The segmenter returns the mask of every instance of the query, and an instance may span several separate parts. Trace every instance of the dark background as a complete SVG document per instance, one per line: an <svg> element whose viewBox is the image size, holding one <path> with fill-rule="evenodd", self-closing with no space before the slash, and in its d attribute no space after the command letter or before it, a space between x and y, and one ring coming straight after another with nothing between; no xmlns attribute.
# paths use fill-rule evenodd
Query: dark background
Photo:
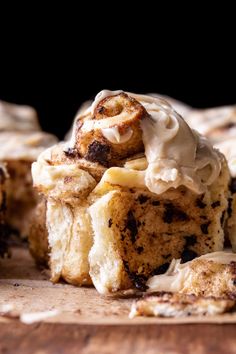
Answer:
<svg viewBox="0 0 236 354"><path fill-rule="evenodd" d="M142 93L155 92L170 95L195 107L208 107L236 103L236 64L234 18L232 22L227 14L227 25L222 23L223 13L220 17L210 16L203 11L195 21L192 16L185 15L184 20L176 16L175 11L166 13L162 12L162 21L159 13L149 8L146 12L141 8L138 15L130 17L125 11L120 16L118 22L111 16L96 12L77 11L75 17L70 19L65 11L63 15L58 16L55 10L42 12L39 17L26 15L26 22L19 16L13 19L9 11L6 24L1 27L0 61L0 99L21 104L29 104L37 109L43 129L54 133L62 138L71 125L74 115L82 102L93 97L99 91L105 88L113 90L120 89ZM40 13L38 8L34 13ZM81 23L83 17L87 20Z"/></svg>

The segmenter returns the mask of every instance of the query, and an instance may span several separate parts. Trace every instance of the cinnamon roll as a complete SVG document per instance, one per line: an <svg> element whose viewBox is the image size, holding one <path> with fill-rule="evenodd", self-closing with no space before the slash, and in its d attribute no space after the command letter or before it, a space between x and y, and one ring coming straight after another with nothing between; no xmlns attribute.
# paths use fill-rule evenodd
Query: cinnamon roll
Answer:
<svg viewBox="0 0 236 354"><path fill-rule="evenodd" d="M78 152L80 156L92 162L97 162L106 167L114 165L119 165L121 160L133 155L144 151L140 121L144 118L147 113L142 105L136 100L122 92L117 95L109 96L99 99L98 104L92 104L91 108L88 108L84 115L77 118L74 127L74 139L75 143L73 147Z"/></svg>
<svg viewBox="0 0 236 354"><path fill-rule="evenodd" d="M33 214L38 201L37 193L33 189L32 185L31 166L32 162L36 160L39 154L46 148L56 143L57 139L55 136L42 132L38 120L37 113L32 107L16 105L0 101L0 160L6 164L9 176L6 187L7 191L7 207L6 220L10 232L21 236L22 237L27 237L29 232L29 223Z"/></svg>
<svg viewBox="0 0 236 354"><path fill-rule="evenodd" d="M236 171L236 155L235 151L236 145L236 105L231 106L226 106L207 109L194 109L186 114L185 118L190 126L209 138L214 145L214 147L220 150L225 155L230 170L231 178L230 186L229 206L228 211L229 217L227 221L226 233L229 238L234 251L236 250L236 189L235 185Z"/></svg>
<svg viewBox="0 0 236 354"><path fill-rule="evenodd" d="M40 130L40 126L38 122L38 118L37 113L34 108L30 107L31 106L18 105L2 101L0 101L0 132L3 131L36 131Z"/></svg>
<svg viewBox="0 0 236 354"><path fill-rule="evenodd" d="M147 279L152 275L164 272L173 258L180 258L184 262L206 253L223 250L224 234L227 223L230 174L224 156L212 147L209 141L191 129L178 113L162 98L117 91L104 91L98 94L91 106L75 119L72 136L68 142L59 144L43 152L32 166L32 173L35 187L47 200L46 222L48 234L52 279L55 283L61 278L72 284L80 285L92 283L101 294L115 294L130 289L145 290Z"/></svg>
<svg viewBox="0 0 236 354"><path fill-rule="evenodd" d="M185 116L186 121L191 127L210 139L212 143L216 143L227 139L236 136L236 106L224 106L220 107L205 109L194 109L189 111Z"/></svg>

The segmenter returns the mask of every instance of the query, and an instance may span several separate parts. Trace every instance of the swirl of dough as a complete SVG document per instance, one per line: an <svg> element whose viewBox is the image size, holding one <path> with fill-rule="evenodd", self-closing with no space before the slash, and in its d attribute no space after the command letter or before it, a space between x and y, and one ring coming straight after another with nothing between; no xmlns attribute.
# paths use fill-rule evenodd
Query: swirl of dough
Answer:
<svg viewBox="0 0 236 354"><path fill-rule="evenodd" d="M85 111L84 115L78 117L75 123L73 135L70 144L79 151L80 155L93 162L98 162L108 167L118 166L121 159L129 158L138 153L142 152L146 155L147 165L144 179L147 188L154 193L161 194L171 187L176 188L183 185L197 193L203 193L209 185L213 183L219 175L221 167L221 163L219 155L207 140L191 129L182 117L173 109L171 105L162 98L119 91L112 91L104 90L97 95L92 105Z"/></svg>
<svg viewBox="0 0 236 354"><path fill-rule="evenodd" d="M111 94L110 91L105 91L96 98L94 103L81 115L76 118L71 139L69 143L70 148L76 149L81 156L92 162L98 162L105 166L119 165L119 161L133 155L144 151L142 136L142 131L140 125L140 120L144 118L147 114L145 108L137 101L123 92L118 91Z"/></svg>

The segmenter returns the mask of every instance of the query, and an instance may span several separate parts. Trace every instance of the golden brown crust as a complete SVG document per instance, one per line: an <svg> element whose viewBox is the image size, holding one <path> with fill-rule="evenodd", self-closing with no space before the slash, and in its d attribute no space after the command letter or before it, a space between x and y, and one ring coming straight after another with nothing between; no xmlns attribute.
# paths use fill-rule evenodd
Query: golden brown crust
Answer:
<svg viewBox="0 0 236 354"><path fill-rule="evenodd" d="M214 253L211 260L212 254L201 257L185 264L181 264L176 261L172 261L172 265L165 275L156 276L150 279L147 284L149 288L148 290L150 294L143 297L143 299L133 304L131 314L132 317L139 315L152 316L162 316L166 317L179 316L218 314L229 310L235 305L236 297L236 268L235 255L224 252Z"/></svg>
<svg viewBox="0 0 236 354"><path fill-rule="evenodd" d="M186 281L184 289L181 292L189 294L194 294L198 296L213 296L227 298L236 300L236 263L232 262L229 264L223 264L211 261L207 261L202 259L195 259L190 265L191 277Z"/></svg>
<svg viewBox="0 0 236 354"><path fill-rule="evenodd" d="M157 294L148 295L134 303L133 303L130 315L131 318L138 316L148 316L171 317L178 317L195 316L199 315L203 316L208 315L215 315L230 311L235 305L235 301L228 299L213 297L207 297L174 293L155 293Z"/></svg>
<svg viewBox="0 0 236 354"><path fill-rule="evenodd" d="M34 209L36 207L38 200L38 196L36 192L33 188L33 185L31 173L31 162L22 160L7 160L6 163L10 179L7 180L7 210L6 219L7 223L13 231L19 234L23 237L27 237L29 232L29 222Z"/></svg>
<svg viewBox="0 0 236 354"><path fill-rule="evenodd" d="M98 182L99 182L106 169L105 167L98 163L91 162L79 156L75 149L68 148L66 144L59 144L50 148L50 159L46 159L46 162L50 165L55 166L64 164L67 165L75 164L81 169L90 173L93 178Z"/></svg>
<svg viewBox="0 0 236 354"><path fill-rule="evenodd" d="M93 281L98 291L104 294L109 294L134 287L144 291L146 280L153 274L164 273L170 262L174 258L180 258L185 262L205 253L223 250L224 237L222 224L227 206L228 170L224 169L221 175L204 195L197 195L184 187L169 190L161 195L157 195L141 188L130 188L114 185L104 182L103 188L95 190L88 198L91 204L90 211L94 234L94 242L90 254L90 272ZM116 267L109 266L110 263L116 264Z"/></svg>
<svg viewBox="0 0 236 354"><path fill-rule="evenodd" d="M31 220L28 239L29 243L29 248L32 255L38 265L48 266L49 258L48 232L46 225L46 200L42 199L37 206L34 214Z"/></svg>

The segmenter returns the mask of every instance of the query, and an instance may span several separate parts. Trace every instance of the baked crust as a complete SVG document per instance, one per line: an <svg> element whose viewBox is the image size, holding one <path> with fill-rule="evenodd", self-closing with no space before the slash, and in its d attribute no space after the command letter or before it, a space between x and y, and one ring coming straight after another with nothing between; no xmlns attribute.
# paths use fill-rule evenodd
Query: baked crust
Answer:
<svg viewBox="0 0 236 354"><path fill-rule="evenodd" d="M216 252L195 259L185 264L178 263L180 260L173 260L169 268L164 275L158 275L150 278L147 284L149 294L144 296L141 300L136 301L132 306L130 317L141 316L153 316L174 317L196 315L214 315L229 311L235 306L236 296L236 268L235 255L224 252Z"/></svg>
<svg viewBox="0 0 236 354"><path fill-rule="evenodd" d="M35 208L38 202L38 197L37 193L33 188L33 184L31 172L31 163L36 160L39 154L47 147L58 141L53 135L38 131L5 131L0 133L0 142L2 146L0 153L0 160L5 162L8 171L9 177L6 184L7 198L7 207L6 220L10 232L18 235L24 238L28 237L29 231L29 223Z"/></svg>
<svg viewBox="0 0 236 354"><path fill-rule="evenodd" d="M38 202L38 197L37 192L33 189L33 185L31 173L31 162L27 161L15 160L7 160L6 163L9 175L9 180L8 178L6 187L7 193L7 204L6 221L10 230L14 233L24 238L28 237L29 231L29 223L35 208Z"/></svg>
<svg viewBox="0 0 236 354"><path fill-rule="evenodd" d="M8 234L6 224L6 219L5 221L6 215L7 206L6 199L6 183L8 178L8 174L6 170L6 168L4 164L0 164L0 257L3 257L8 254L8 250L7 241Z"/></svg>
<svg viewBox="0 0 236 354"><path fill-rule="evenodd" d="M41 198L41 201L37 205L32 216L30 221L29 234L28 238L30 251L35 260L38 265L48 267L49 261L49 254L48 233L46 225L46 202L45 198Z"/></svg>
<svg viewBox="0 0 236 354"><path fill-rule="evenodd" d="M91 206L89 210L94 234L94 242L89 255L90 272L94 285L101 294L112 294L122 290L126 290L132 287L144 291L146 287L146 282L150 275L164 273L173 258L180 258L185 262L205 253L223 250L224 236L224 223L227 216L229 172L226 164L219 178L212 184L204 195L199 196L184 187L169 190L161 195L157 195L143 188L128 188L101 181L89 198Z"/></svg>
<svg viewBox="0 0 236 354"><path fill-rule="evenodd" d="M235 305L235 301L234 300L212 297L214 296L208 297L190 295L175 293L156 293L158 294L147 295L142 299L137 301L132 304L130 315L130 318L133 318L137 316L145 316L168 317L176 317L199 316L203 316L216 315L221 314L225 312L229 312Z"/></svg>

